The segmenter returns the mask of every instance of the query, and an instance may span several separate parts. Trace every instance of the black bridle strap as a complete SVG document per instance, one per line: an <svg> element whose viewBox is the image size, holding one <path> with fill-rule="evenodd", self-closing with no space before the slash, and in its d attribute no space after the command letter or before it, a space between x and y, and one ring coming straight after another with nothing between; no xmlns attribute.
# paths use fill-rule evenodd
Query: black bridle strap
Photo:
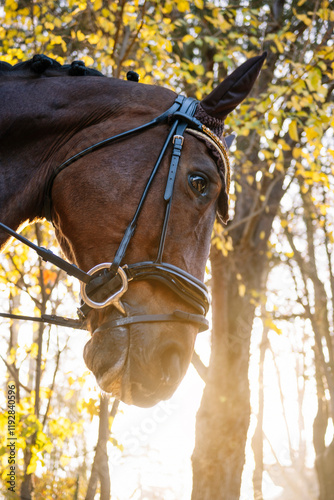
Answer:
<svg viewBox="0 0 334 500"><path fill-rule="evenodd" d="M177 126L177 121L172 126L170 130L166 140L162 148L148 180L145 187L138 205L134 215L124 234L124 235L115 255L110 271L114 275L118 268L124 256L127 249L129 243L136 229L137 221L147 196L149 190L157 172L162 160L166 150L174 134Z"/></svg>
<svg viewBox="0 0 334 500"><path fill-rule="evenodd" d="M60 269L64 271L69 275L73 276L79 280L88 284L91 279L91 276L76 266L66 261L60 257L56 255L51 251L43 247L39 247L15 231L4 224L0 222L0 228L8 234L34 250L44 261L51 263Z"/></svg>
<svg viewBox="0 0 334 500"><path fill-rule="evenodd" d="M120 265L136 228L137 221L147 196L149 190L159 168L167 148L174 136L183 134L187 124L180 124L178 120L175 120L171 128L150 175L143 192L132 220L128 226L114 258L112 265L110 269L111 273L115 275ZM174 142L174 145L168 178L167 177L166 191L170 192L168 202L170 202L173 189L176 172L181 152L182 144L180 146ZM178 102L180 111L185 114L190 113L190 117L195 112L197 105L197 101L192 98L187 98L180 96L181 98ZM157 261L161 260L169 215L169 210L167 206L165 214L163 228L159 247ZM173 118L175 113L174 111Z"/></svg>
<svg viewBox="0 0 334 500"><path fill-rule="evenodd" d="M104 323L93 332L95 334L103 331L107 329L112 329L118 327L126 326L134 324L144 323L167 322L178 322L195 323L200 325L200 332L207 330L209 327L209 322L201 315L189 313L182 311L177 310L172 313L168 314L142 315L132 316L115 319Z"/></svg>
<svg viewBox="0 0 334 500"><path fill-rule="evenodd" d="M166 237L171 208L172 198L177 171L181 155L184 139L184 133L188 124L184 121L181 122L177 121L177 125L174 137L173 138L173 148L171 161L164 195L164 199L167 204L165 210L165 214L156 261L160 263L162 260ZM179 114L191 118L196 111L197 103L196 99L188 98L182 105ZM175 112L174 117L175 119Z"/></svg>
<svg viewBox="0 0 334 500"><path fill-rule="evenodd" d="M0 317L16 320L29 321L41 323L46 323L54 325L76 329L87 330L85 322L79 320L53 315L49 315L45 314L40 317L34 317L14 314L8 313L0 313Z"/></svg>
<svg viewBox="0 0 334 500"><path fill-rule="evenodd" d="M92 145L69 158L55 169L53 171L46 186L44 200L44 216L48 221L52 222L52 196L51 196L53 184L56 178L60 172L79 159L96 150L136 133L140 133L159 124L167 121L169 116L173 114L180 109L180 107L185 97L181 96L178 96L171 107L165 112L154 119L140 126L126 131L110 137Z"/></svg>

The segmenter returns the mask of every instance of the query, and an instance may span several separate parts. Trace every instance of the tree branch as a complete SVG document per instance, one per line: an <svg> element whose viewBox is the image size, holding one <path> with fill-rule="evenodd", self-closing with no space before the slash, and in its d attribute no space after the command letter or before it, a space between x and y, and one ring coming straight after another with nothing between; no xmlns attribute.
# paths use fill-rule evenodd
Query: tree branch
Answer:
<svg viewBox="0 0 334 500"><path fill-rule="evenodd" d="M208 367L204 365L204 364L201 360L198 354L194 350L191 362L199 375L206 384L208 372Z"/></svg>

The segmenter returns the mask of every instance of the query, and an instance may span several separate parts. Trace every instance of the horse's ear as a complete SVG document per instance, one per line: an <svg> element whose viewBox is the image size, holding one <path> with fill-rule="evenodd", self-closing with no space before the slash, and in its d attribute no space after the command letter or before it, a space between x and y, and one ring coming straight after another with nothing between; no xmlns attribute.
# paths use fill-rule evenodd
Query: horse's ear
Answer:
<svg viewBox="0 0 334 500"><path fill-rule="evenodd" d="M240 66L224 80L206 97L200 103L208 115L221 120L224 120L228 114L236 108L247 96L251 90L266 58L267 54L265 51L261 56L257 56L248 60Z"/></svg>

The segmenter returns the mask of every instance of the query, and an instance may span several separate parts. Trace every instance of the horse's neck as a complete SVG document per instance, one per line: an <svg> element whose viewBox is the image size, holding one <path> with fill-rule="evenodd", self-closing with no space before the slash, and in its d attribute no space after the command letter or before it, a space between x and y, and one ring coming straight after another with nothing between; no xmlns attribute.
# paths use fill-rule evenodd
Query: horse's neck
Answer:
<svg viewBox="0 0 334 500"><path fill-rule="evenodd" d="M35 80L13 79L0 81L0 104L1 108L0 121L0 221L16 228L24 221L34 219L40 216L45 186L50 170L69 156L73 145L77 139L76 134L93 124L113 113L109 103L109 112L100 102L94 87L94 81L103 79L103 85L107 79L95 78L86 84L86 77L79 82L72 78L52 78Z"/></svg>

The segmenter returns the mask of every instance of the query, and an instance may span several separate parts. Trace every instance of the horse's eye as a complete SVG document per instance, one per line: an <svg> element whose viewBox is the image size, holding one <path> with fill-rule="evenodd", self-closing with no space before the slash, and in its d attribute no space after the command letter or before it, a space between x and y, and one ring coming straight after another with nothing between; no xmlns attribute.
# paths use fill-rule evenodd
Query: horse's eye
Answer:
<svg viewBox="0 0 334 500"><path fill-rule="evenodd" d="M200 194L204 195L206 191L208 186L208 182L207 178L202 175L196 174L190 174L188 177L188 181L191 188Z"/></svg>

